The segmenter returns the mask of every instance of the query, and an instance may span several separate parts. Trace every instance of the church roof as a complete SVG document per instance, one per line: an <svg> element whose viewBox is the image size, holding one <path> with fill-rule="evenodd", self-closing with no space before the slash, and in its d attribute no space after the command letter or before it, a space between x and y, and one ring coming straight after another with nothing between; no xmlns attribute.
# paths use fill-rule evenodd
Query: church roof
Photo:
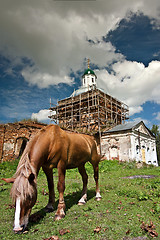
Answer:
<svg viewBox="0 0 160 240"><path fill-rule="evenodd" d="M103 132L103 134L107 134L121 132L130 130L131 131L138 129L139 126L141 125L145 126L144 127L151 136L155 138L153 134L145 125L143 121L133 121L135 122L130 122L123 124L118 125L109 130L105 132Z"/></svg>
<svg viewBox="0 0 160 240"><path fill-rule="evenodd" d="M118 125L107 131L107 133L110 133L119 131L130 130L136 127L139 123L140 122L129 122L127 123Z"/></svg>
<svg viewBox="0 0 160 240"><path fill-rule="evenodd" d="M91 74L96 76L96 75L92 69L88 68L89 69L86 69L82 77L85 75Z"/></svg>

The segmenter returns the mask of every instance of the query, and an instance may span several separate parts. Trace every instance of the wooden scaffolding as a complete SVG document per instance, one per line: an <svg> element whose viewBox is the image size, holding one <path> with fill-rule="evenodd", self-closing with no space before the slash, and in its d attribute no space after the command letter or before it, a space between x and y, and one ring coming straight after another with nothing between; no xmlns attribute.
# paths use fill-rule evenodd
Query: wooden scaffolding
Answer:
<svg viewBox="0 0 160 240"><path fill-rule="evenodd" d="M116 125L124 123L129 117L129 110L128 106L115 98L110 96L94 86L92 86L88 91L73 97L71 97L58 101L57 105L53 105L50 101L50 107L51 115L48 117L57 124L64 129L83 133L94 134L98 132L100 133L107 130Z"/></svg>

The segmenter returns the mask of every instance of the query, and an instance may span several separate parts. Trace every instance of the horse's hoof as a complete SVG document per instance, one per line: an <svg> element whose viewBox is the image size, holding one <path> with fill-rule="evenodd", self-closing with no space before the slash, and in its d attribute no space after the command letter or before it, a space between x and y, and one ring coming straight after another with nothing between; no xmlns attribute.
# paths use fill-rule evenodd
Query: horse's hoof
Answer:
<svg viewBox="0 0 160 240"><path fill-rule="evenodd" d="M66 216L64 215L55 215L55 221L58 220L60 220Z"/></svg>
<svg viewBox="0 0 160 240"><path fill-rule="evenodd" d="M54 203L52 204L53 203L48 203L45 207L44 209L46 213L53 212L54 210L54 206L53 208Z"/></svg>
<svg viewBox="0 0 160 240"><path fill-rule="evenodd" d="M78 202L78 206L81 206L86 204L86 202Z"/></svg>
<svg viewBox="0 0 160 240"><path fill-rule="evenodd" d="M101 197L97 197L96 200L96 201L100 201L101 199Z"/></svg>
<svg viewBox="0 0 160 240"><path fill-rule="evenodd" d="M21 228L14 228L13 230L15 234L19 234L23 233L23 227L19 227Z"/></svg>

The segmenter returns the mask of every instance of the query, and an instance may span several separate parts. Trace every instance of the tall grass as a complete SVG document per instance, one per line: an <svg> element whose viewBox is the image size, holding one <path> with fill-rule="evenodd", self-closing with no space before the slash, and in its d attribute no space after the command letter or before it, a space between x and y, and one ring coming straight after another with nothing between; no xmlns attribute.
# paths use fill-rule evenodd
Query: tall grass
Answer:
<svg viewBox="0 0 160 240"><path fill-rule="evenodd" d="M68 170L66 174L66 188L65 192L66 212L65 218L59 221L54 221L54 217L58 201L58 192L56 187L58 178L57 169L54 170L54 174L56 201L54 212L46 214L43 209L47 203L48 199L48 192L46 178L42 170L38 177L38 197L36 205L32 208L32 216L26 233L21 235L15 235L12 230L14 218L14 210L10 196L10 191L11 185L5 183L0 180L0 200L1 204L0 209L0 239L48 239L52 236L58 236L59 239L73 239L77 240L82 239L108 239L112 240L129 239L140 236L145 236L149 239L152 239L150 232L141 228L142 222L148 224L152 221L155 226L154 231L159 235L156 239L160 239L160 227L159 223L160 217L160 172L160 168L146 166L138 170L134 163L119 163L116 161L106 161L100 162L100 186L102 198L100 202L95 202L95 183L93 177L93 171L92 166L87 162L86 169L89 176L88 191L88 201L86 205L78 207L77 203L81 195L82 181L77 169ZM15 172L18 161L10 163L9 162L0 164L0 177L11 177ZM154 175L157 177L150 179L136 178L134 179L122 178L133 175Z"/></svg>

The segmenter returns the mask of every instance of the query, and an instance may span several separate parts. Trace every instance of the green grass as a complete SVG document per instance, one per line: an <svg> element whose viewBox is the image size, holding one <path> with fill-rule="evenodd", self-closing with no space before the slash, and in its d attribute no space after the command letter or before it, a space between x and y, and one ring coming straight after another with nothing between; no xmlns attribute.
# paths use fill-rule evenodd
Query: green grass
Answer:
<svg viewBox="0 0 160 240"><path fill-rule="evenodd" d="M8 240L9 239L45 239L53 236L57 236L61 239L90 240L94 239L119 240L124 238L129 239L140 236L147 236L148 239L152 239L148 232L144 232L140 227L142 223L149 224L151 220L155 226L155 230L159 235L156 239L160 239L160 180L160 168L150 167L146 166L140 169L136 168L134 163L130 163L120 164L116 161L104 161L100 163L100 186L102 198L100 202L95 202L95 186L92 167L89 163L85 165L89 176L88 191L88 200L86 205L78 207L77 203L81 195L82 181L77 169L68 170L66 176L66 188L65 192L66 212L65 218L59 221L54 221L55 211L46 214L43 210L48 201L48 192L46 179L44 174L41 170L38 177L38 197L36 205L33 207L32 212L37 217L36 221L29 223L29 231L25 234L17 235L13 233L14 210L10 196L10 191L11 185L0 181L0 239ZM2 163L0 166L0 179L3 177L10 177L14 174L18 161L11 163ZM132 176L134 175L155 175L158 177L151 179L144 179L140 178L134 179L125 179L121 177ZM56 195L56 208L58 201L57 180L58 180L57 171L55 168L54 176ZM64 229L65 234L60 236L60 230ZM98 233L93 232L98 227Z"/></svg>

